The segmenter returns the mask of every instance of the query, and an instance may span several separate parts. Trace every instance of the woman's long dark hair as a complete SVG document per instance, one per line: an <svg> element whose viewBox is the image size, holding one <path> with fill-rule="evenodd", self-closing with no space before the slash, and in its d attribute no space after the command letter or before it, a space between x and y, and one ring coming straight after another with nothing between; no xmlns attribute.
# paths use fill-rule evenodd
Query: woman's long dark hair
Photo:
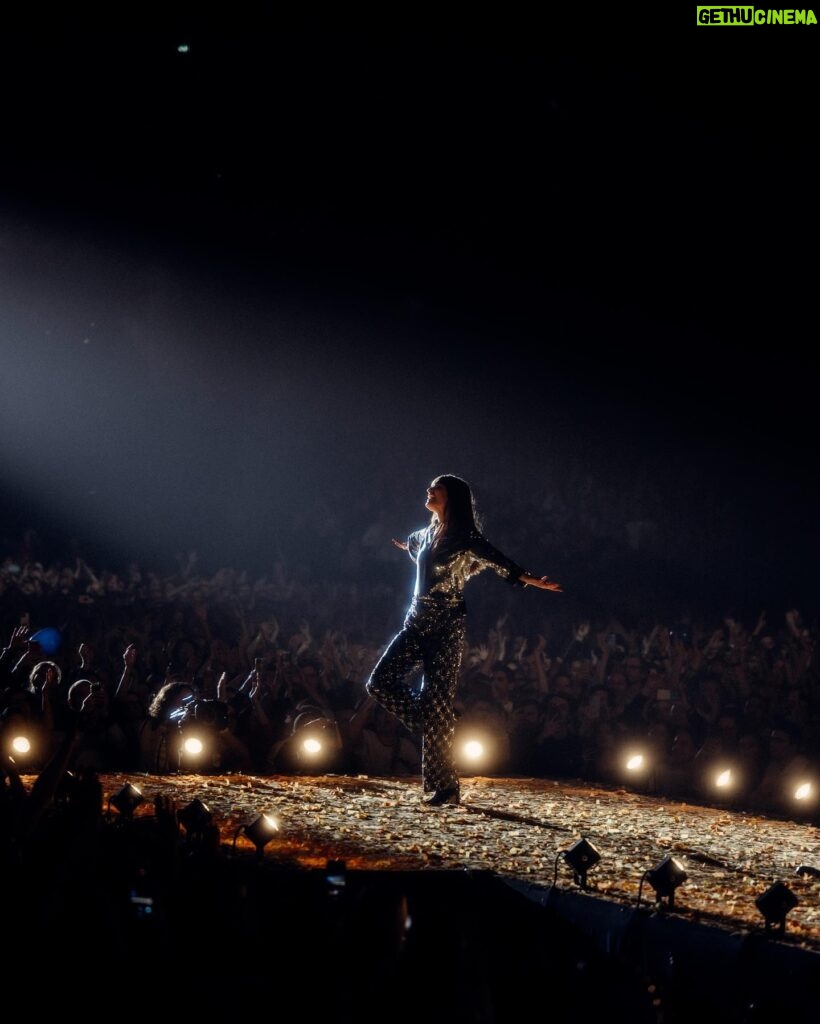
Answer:
<svg viewBox="0 0 820 1024"><path fill-rule="evenodd" d="M444 532L451 534L461 534L473 532L480 532L480 519L476 507L475 499L470 486L466 481L459 477L451 474L444 474L435 478L432 484L444 486L447 492L447 499L446 520L443 526ZM433 524L437 524L438 520L434 512L432 519Z"/></svg>

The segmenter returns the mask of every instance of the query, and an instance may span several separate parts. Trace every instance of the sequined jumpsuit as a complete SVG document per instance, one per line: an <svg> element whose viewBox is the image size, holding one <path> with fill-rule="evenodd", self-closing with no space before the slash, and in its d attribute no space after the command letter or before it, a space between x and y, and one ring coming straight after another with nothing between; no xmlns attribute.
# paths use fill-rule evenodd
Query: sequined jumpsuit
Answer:
<svg viewBox="0 0 820 1024"><path fill-rule="evenodd" d="M416 579L413 598L401 629L391 641L376 665L366 685L366 691L401 720L407 728L422 735L422 776L424 792L458 788L458 777L453 759L454 703L465 642L465 619L464 586L468 580L488 567L512 583L520 585L518 577L525 571L491 545L480 533L473 531L452 537L446 535L434 546L434 533L432 525L411 534L407 540L407 550L416 565ZM410 674L421 666L423 672L421 684L415 684Z"/></svg>

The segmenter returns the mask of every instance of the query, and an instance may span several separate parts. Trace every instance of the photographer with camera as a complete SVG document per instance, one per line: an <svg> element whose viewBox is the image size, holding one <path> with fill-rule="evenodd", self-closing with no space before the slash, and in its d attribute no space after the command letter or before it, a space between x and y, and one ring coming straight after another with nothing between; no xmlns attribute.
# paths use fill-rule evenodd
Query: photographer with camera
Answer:
<svg viewBox="0 0 820 1024"><path fill-rule="evenodd" d="M179 679L170 679L163 684L152 698L146 716L138 729L139 753L139 770L152 774L165 774L178 771L181 741L180 724L198 695L191 683Z"/></svg>

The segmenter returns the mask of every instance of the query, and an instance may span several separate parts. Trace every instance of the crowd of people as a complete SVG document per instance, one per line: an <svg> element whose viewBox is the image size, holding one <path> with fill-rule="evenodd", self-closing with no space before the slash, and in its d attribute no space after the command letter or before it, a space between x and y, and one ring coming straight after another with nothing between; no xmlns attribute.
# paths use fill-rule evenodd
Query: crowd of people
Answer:
<svg viewBox="0 0 820 1024"><path fill-rule="evenodd" d="M384 998L393 998L428 960L425 947L413 952L395 926L405 901L372 882L346 902L310 877L296 881L230 855L212 822L186 837L172 802L158 796L152 816L120 816L104 813L101 775L108 773L350 773L419 779L423 768L420 740L366 691L367 683L404 611L406 570L379 573L356 584L312 580L281 561L276 572L255 579L231 567L207 573L192 552L165 573L132 563L120 572L95 566L78 554L45 560L22 545L0 560L0 862L8 885L7 918L13 940L6 967L22 974L45 938L59 954L58 975L76 981L93 967L113 995L121 995L135 956L163 957L187 983L170 996L188 1009L249 1008L268 985L271 957L289 977L313 987L313 964L327 964L326 1008L340 1019L363 1019L353 986L361 953L380 965ZM473 614L455 696L457 756L465 740L482 738L483 760L457 763L460 773L581 780L778 816L816 815L815 805L802 812L792 799L795 784L816 771L820 718L815 652L818 624L790 606L774 614L672 615L583 614L583 596L567 592L554 602L504 601L504 587L474 585ZM204 949L221 947L226 935L239 935L242 985L199 984ZM190 761L181 740L202 727L211 743ZM714 788L715 772L731 764L737 786L723 795ZM623 755L641 749L646 759L643 774L626 774ZM471 930L466 920L444 957L457 956ZM40 998L61 1007L65 988L59 985ZM80 923L94 935L93 955L78 938ZM29 751L10 748L22 733L30 739ZM308 735L322 757L305 752ZM453 924L447 916L434 929L436 934Z"/></svg>
<svg viewBox="0 0 820 1024"><path fill-rule="evenodd" d="M131 565L124 574L93 568L81 558L47 564L12 556L0 565L0 629L0 724L5 762L12 737L24 731L31 739L30 752L14 756L15 771L37 775L68 744L65 766L76 773L197 771L207 773L419 775L421 768L420 740L366 693L365 685L384 648L385 622L398 620L403 596L386 585L336 592L289 578L284 566L274 578L253 579L228 567L206 577L191 554L165 576ZM795 608L745 621L727 615L714 622L683 614L677 621L625 623L615 615L595 620L542 605L544 630L529 635L506 607L484 633L469 636L455 700L457 743L474 735L486 738L483 761L459 763L462 771L473 774L582 779L707 803L724 800L738 809L795 815L791 783L816 771L820 720L814 626ZM212 738L199 761L181 753L181 738L196 725ZM379 603L384 617L368 631L352 626L358 612ZM735 785L723 797L714 784L715 769L732 765ZM642 750L646 770L632 775L624 769L624 752ZM321 740L321 759L305 755L302 743L308 729ZM340 628L333 628L333 601L338 602Z"/></svg>

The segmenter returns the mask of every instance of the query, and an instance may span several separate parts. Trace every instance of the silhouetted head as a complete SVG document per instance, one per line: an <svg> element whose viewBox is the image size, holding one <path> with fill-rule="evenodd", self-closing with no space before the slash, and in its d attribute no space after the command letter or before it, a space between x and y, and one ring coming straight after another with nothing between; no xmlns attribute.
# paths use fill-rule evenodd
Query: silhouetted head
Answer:
<svg viewBox="0 0 820 1024"><path fill-rule="evenodd" d="M192 685L182 680L169 680L155 694L148 707L148 716L160 723L171 721L180 722L196 699L196 693Z"/></svg>
<svg viewBox="0 0 820 1024"><path fill-rule="evenodd" d="M428 489L428 501L427 506L433 513L433 521L443 521L447 532L454 533L476 531L480 529L474 498L470 485L463 479L451 474L444 474L435 478ZM440 488L444 489L445 501L442 508L441 503L429 498L430 493Z"/></svg>

